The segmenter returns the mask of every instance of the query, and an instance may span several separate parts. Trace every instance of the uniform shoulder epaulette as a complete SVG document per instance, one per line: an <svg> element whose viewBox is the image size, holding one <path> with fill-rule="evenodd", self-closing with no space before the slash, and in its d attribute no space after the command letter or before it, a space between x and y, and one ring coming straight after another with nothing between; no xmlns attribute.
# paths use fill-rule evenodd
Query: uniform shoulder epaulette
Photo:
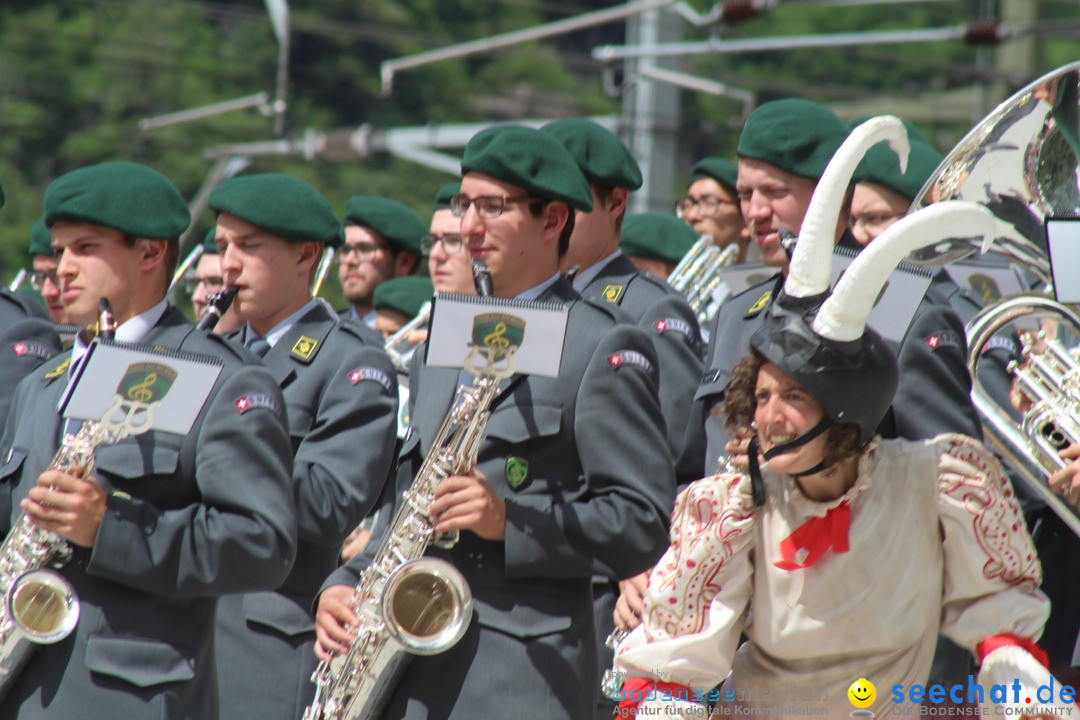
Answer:
<svg viewBox="0 0 1080 720"><path fill-rule="evenodd" d="M242 363L250 362L250 356L245 355L239 344L228 339L224 336L211 333L190 333L181 344L185 350L191 349L191 351L222 358L222 359Z"/></svg>
<svg viewBox="0 0 1080 720"><path fill-rule="evenodd" d="M655 288L665 295L672 294L681 295L664 280L646 271L640 271L633 279L640 280L648 284L648 286Z"/></svg>
<svg viewBox="0 0 1080 720"><path fill-rule="evenodd" d="M44 306L28 297L25 297L4 287L0 289L0 297L15 310L20 313L29 317L48 318L47 312Z"/></svg>
<svg viewBox="0 0 1080 720"><path fill-rule="evenodd" d="M583 305L599 311L614 323L624 322L628 320L624 312L617 309L617 306L605 301L582 298Z"/></svg>
<svg viewBox="0 0 1080 720"><path fill-rule="evenodd" d="M337 325L337 329L359 340L365 345L382 347L385 343L380 333L366 325L350 317L342 317Z"/></svg>

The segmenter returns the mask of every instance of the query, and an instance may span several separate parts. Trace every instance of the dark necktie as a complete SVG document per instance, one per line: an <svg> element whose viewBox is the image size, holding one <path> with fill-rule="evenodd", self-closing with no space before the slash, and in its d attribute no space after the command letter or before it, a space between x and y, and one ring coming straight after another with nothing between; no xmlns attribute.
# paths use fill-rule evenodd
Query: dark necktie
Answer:
<svg viewBox="0 0 1080 720"><path fill-rule="evenodd" d="M261 358L265 356L271 347L268 341L263 337L253 337L247 344L249 349Z"/></svg>

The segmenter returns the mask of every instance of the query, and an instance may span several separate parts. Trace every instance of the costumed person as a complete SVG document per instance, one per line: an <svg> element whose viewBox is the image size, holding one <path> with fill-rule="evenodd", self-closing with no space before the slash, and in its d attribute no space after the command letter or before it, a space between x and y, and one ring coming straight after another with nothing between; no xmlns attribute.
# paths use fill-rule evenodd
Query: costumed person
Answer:
<svg viewBox="0 0 1080 720"><path fill-rule="evenodd" d="M696 717L705 713L698 701L723 681L715 699L733 702L732 716L758 715L801 703L809 714L849 714L849 690L855 680L868 679L878 691L868 710L877 714L919 701L929 674L939 632L976 654L982 665L976 702L991 702L993 685L1010 685L1006 703L1034 714L1072 702L1023 703L1052 678L1039 662L1038 638L1050 608L1039 588L1040 567L1010 485L995 457L976 439L953 433L922 441L884 440L875 432L899 385L896 355L865 321L896 263L910 251L949 236L993 233L993 221L986 209L970 203L944 203L903 219L863 252L829 294L832 234L804 234L795 250L788 276L763 325L749 338L750 353L735 366L724 404L729 431L753 427L748 474L722 473L693 484L679 496L672 519L672 544L649 579L642 623L621 646L616 665L625 675L622 707L648 706L637 711ZM1013 704L1013 681L1025 690ZM777 690L797 687L797 699ZM741 631L748 640L737 648Z"/></svg>

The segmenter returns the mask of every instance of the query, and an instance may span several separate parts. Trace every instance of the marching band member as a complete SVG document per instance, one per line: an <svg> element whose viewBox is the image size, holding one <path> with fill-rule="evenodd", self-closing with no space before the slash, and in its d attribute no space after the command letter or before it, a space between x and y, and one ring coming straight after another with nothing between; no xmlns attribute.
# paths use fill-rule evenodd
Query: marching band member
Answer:
<svg viewBox="0 0 1080 720"><path fill-rule="evenodd" d="M375 288L382 282L391 278L413 274L420 265L420 237L426 232L423 222L415 212L400 202L383 197L358 195L349 198L345 216L345 242L337 251L339 279L350 307L341 313L361 322L374 329L375 315L371 302Z"/></svg>
<svg viewBox="0 0 1080 720"><path fill-rule="evenodd" d="M474 279L469 251L465 246L460 231L460 219L455 216L450 208L449 200L460 193L460 180L443 185L437 192L435 200L436 204L430 225L429 233L421 238L421 251L428 259L429 274L434 285L435 291L465 294L476 294Z"/></svg>
<svg viewBox="0 0 1080 720"><path fill-rule="evenodd" d="M224 290L225 286L221 264L221 259L215 239L216 228L211 227L206 233L202 242L203 250L194 268L185 279L185 287L191 299L196 322L202 319L209 307L209 300L211 296ZM230 306L214 325L214 331L218 334L226 334L238 328L242 323Z"/></svg>
<svg viewBox="0 0 1080 720"><path fill-rule="evenodd" d="M620 250L640 271L649 273L660 278L668 278L679 262L700 238L690 226L667 213L647 212L626 215L620 237Z"/></svg>
<svg viewBox="0 0 1080 720"><path fill-rule="evenodd" d="M592 210L577 209L568 251L561 259L561 269L578 268L571 284L585 298L612 304L622 311L651 338L658 360L660 404L672 454L679 452L697 381L701 375L701 333L697 318L684 297L660 278L639 271L618 249L629 193L642 186L641 170L628 149L616 135L591 121L578 118L553 122L541 128L565 146L590 185ZM598 645L598 666L602 670L611 666L611 653L603 641L612 631L612 613L617 595L617 584L623 577L595 578L593 592L595 601ZM612 708L608 700L600 699L599 715L610 717ZM674 494L674 486L657 488L659 492Z"/></svg>
<svg viewBox="0 0 1080 720"><path fill-rule="evenodd" d="M628 577L652 565L662 551L674 480L657 397L656 355L649 337L633 325L621 323L609 303L582 300L558 271L573 230L575 209L587 212L593 208L589 186L569 153L548 133L516 126L499 126L474 135L463 152L461 193L450 201L470 254L488 264L496 297L548 301L570 306L558 378L515 375L494 401L474 470L442 481L430 510L437 532L460 530L460 539L451 550L429 548L428 554L448 559L466 577L476 612L462 640L442 654L412 658L390 700L383 718L466 719L490 717L593 719L597 672L591 589L592 576ZM415 471L424 457L458 387L459 369L427 367L418 351L410 375L411 427L400 460ZM350 605L361 566L355 558L325 583L316 614L319 656L346 652L357 622Z"/></svg>
<svg viewBox="0 0 1080 720"><path fill-rule="evenodd" d="M978 702L989 702L992 685L1019 679L1024 691L1012 708L1061 707L1058 696L1033 704L1036 677L1049 682L1037 644L1049 604L1038 588L1041 570L1010 485L995 457L974 438L950 433L926 441L884 440L876 432L899 383L895 352L864 322L895 263L909 251L962 229L979 234L993 233L992 215L978 205L963 207L931 207L898 224L855 261L830 295L831 236L821 248L800 237L784 287L748 343L750 351L733 369L724 404L729 429L755 428L751 459L761 450L767 463L751 462L749 474L723 473L693 484L679 496L672 522L672 544L649 580L642 625L622 645L616 664L627 673L623 706L636 707L659 675L668 694L654 692L646 704L697 717L704 708L692 701L722 682L717 698L734 702L732 716L743 717L801 704L806 714L847 715L851 707L847 690L857 678L873 679L877 696L862 696L872 713L900 712L921 698L905 691L926 683L939 630L976 655L983 665ZM805 694L795 699L774 691L791 686ZM894 705L898 687L903 689L903 705ZM736 648L741 631L748 641Z"/></svg>
<svg viewBox="0 0 1080 720"><path fill-rule="evenodd" d="M739 264L761 257L759 251L749 242L750 238L742 213L736 188L738 172L736 163L721 157L706 157L695 164L691 169L690 182L686 196L676 203L676 216L693 228L698 235L709 235L719 247L724 248L734 243L741 249L734 263Z"/></svg>
<svg viewBox="0 0 1080 720"><path fill-rule="evenodd" d="M215 607L219 595L277 587L289 572L295 552L296 520L288 479L291 466L281 393L269 372L223 338L197 330L165 298L179 250L178 239L190 222L185 200L171 182L158 172L140 164L120 162L88 166L61 176L48 187L44 200L45 222L51 229L64 305L72 322L85 326L97 318L100 298L110 300L118 327L117 340L217 357L224 365L190 431L183 436L155 429L99 448L89 477L48 469L64 431L58 403L85 345L45 363L19 386L4 433L0 482L8 529L23 509L36 526L67 538L74 555L61 570L80 598L80 619L74 632L62 641L36 649L0 707L0 718L217 718L217 692L212 651Z"/></svg>
<svg viewBox="0 0 1080 720"><path fill-rule="evenodd" d="M328 201L305 181L286 175L270 173L233 178L219 185L210 195L209 207L217 213L216 236L225 283L240 289L231 307L244 325L228 336L260 355L284 395L293 465L291 487L298 520L299 541L292 573L272 590L222 597L218 605L216 651L222 717L294 720L301 716L310 692L310 677L316 665L313 649L315 638L310 608L321 583L337 565L338 551L345 537L375 505L391 469L396 430L397 384L393 367L379 342L368 342L352 320L341 321L323 302L311 296L311 281L325 247L340 244L341 227Z"/></svg>
<svg viewBox="0 0 1080 720"><path fill-rule="evenodd" d="M372 304L376 314L375 329L387 338L415 318L425 304L431 300L434 288L431 280L425 276L404 276L385 281L377 286L374 293Z"/></svg>
<svg viewBox="0 0 1080 720"><path fill-rule="evenodd" d="M60 297L59 281L56 273L58 261L53 252L50 232L42 216L32 225L29 250L32 264L31 285L41 296L49 316L54 324L68 324L67 315Z"/></svg>

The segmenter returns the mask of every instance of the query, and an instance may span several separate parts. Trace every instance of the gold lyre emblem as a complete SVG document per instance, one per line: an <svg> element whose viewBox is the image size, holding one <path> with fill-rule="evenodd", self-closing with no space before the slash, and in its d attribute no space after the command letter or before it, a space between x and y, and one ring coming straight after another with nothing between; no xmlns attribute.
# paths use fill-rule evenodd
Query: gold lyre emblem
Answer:
<svg viewBox="0 0 1080 720"><path fill-rule="evenodd" d="M296 342L292 348L291 353L304 360L309 360L314 353L319 341L313 338L302 335Z"/></svg>
<svg viewBox="0 0 1080 720"><path fill-rule="evenodd" d="M621 297L621 296L626 286L623 285L608 284L604 289L601 295L604 300L610 303L617 303Z"/></svg>

